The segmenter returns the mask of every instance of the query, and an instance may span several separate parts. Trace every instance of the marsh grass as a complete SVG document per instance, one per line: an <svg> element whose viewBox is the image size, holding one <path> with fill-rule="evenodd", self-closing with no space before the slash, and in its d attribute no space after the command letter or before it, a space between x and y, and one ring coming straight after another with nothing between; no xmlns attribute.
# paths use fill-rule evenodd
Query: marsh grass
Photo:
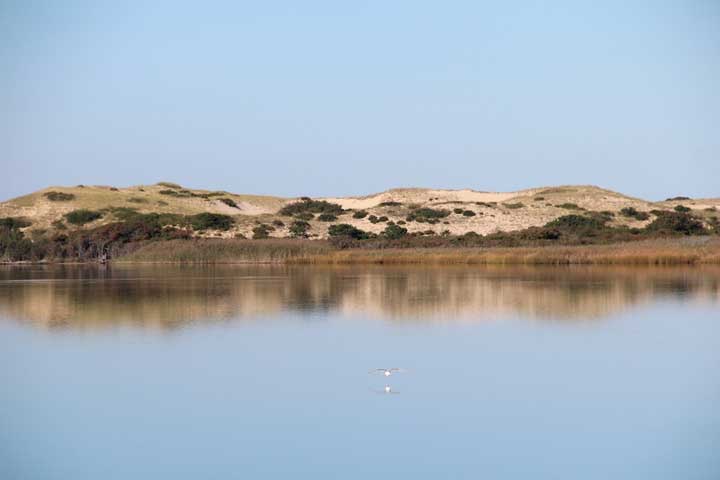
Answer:
<svg viewBox="0 0 720 480"><path fill-rule="evenodd" d="M337 249L329 242L321 240L287 239L248 240L236 239L209 239L173 240L162 242L150 242L116 261L125 262L188 263L260 263L338 265L353 264L407 265L414 264L443 265L504 265L673 265L720 264L720 239L709 237L682 238L640 241L607 245L488 248L439 248Z"/></svg>

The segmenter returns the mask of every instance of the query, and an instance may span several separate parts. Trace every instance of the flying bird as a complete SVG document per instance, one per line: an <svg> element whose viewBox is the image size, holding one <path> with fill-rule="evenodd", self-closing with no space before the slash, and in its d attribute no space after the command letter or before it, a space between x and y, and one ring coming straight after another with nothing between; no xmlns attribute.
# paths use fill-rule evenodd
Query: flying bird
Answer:
<svg viewBox="0 0 720 480"><path fill-rule="evenodd" d="M406 372L406 370L402 368L394 367L390 368L377 368L369 371L370 374L381 374L387 377L391 376L393 374L398 373L402 373Z"/></svg>
<svg viewBox="0 0 720 480"><path fill-rule="evenodd" d="M371 389L374 393L381 394L399 394L399 392L392 389L392 387L388 385L385 385L383 389L377 390L379 389Z"/></svg>

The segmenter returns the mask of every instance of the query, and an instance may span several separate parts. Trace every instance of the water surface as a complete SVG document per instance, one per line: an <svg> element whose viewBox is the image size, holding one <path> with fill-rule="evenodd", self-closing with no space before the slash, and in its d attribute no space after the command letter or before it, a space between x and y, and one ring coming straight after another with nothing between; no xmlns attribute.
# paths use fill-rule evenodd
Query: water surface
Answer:
<svg viewBox="0 0 720 480"><path fill-rule="evenodd" d="M637 479L720 479L720 271L716 269L558 268L348 268L96 266L0 267L0 479L350 478ZM372 367L402 366L409 372L387 378L367 374Z"/></svg>

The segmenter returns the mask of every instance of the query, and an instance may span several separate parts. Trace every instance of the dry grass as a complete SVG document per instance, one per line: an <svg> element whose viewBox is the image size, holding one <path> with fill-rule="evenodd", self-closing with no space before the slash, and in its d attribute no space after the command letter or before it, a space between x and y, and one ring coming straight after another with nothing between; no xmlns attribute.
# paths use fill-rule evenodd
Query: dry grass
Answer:
<svg viewBox="0 0 720 480"><path fill-rule="evenodd" d="M193 263L261 263L347 265L356 264L407 265L414 264L437 265L482 265L486 264L549 265L671 265L720 264L720 238L693 237L663 240L655 240L607 245L570 246L566 247L506 248L380 249L357 249L337 250L325 241L271 239L257 241L233 239L215 239L181 240L151 243L118 260L124 262Z"/></svg>

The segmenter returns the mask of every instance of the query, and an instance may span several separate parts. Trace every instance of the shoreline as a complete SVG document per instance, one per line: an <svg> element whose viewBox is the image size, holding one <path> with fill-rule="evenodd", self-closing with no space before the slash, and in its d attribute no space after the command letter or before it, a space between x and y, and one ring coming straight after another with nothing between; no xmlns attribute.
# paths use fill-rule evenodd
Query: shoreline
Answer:
<svg viewBox="0 0 720 480"><path fill-rule="evenodd" d="M575 245L559 246L507 247L386 248L382 249L358 248L339 249L324 241L271 239L265 240L206 239L149 242L139 245L132 252L110 260L108 264L228 264L251 265L504 265L639 265L652 266L675 265L707 265L720 264L720 237L681 237L608 244ZM12 266L33 265L85 265L98 263L94 261L45 261L35 262L24 261L20 262L0 262L0 265Z"/></svg>

